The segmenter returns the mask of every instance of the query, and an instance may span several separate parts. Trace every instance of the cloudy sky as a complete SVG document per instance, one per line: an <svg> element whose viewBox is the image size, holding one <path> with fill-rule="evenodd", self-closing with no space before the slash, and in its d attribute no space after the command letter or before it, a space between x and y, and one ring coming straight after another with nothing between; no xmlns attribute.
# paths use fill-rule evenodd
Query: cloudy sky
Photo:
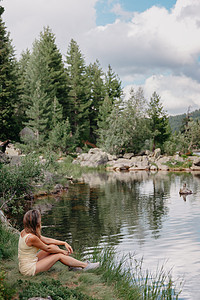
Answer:
<svg viewBox="0 0 200 300"><path fill-rule="evenodd" d="M185 113L188 109L193 110L200 108L200 0L194 0L33 0L4 0L0 3L5 9L3 17L19 58L21 52L27 48L31 49L32 43L47 24L56 36L56 41L61 53L65 56L71 38L76 40L87 63L93 62L98 59L105 72L109 63L122 81L126 95L131 86L135 88L142 86L145 92L145 96L149 99L155 90L160 96L165 110L171 115Z"/></svg>

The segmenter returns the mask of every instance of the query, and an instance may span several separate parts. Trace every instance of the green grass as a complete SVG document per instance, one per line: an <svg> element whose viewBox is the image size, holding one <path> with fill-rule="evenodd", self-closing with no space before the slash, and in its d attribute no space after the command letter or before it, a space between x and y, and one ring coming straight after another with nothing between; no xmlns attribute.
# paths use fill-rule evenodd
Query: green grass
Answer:
<svg viewBox="0 0 200 300"><path fill-rule="evenodd" d="M177 168L181 170L183 169L192 167L192 161L188 159L184 160L186 161L180 162L182 161L172 160L166 163L167 166L171 169Z"/></svg>

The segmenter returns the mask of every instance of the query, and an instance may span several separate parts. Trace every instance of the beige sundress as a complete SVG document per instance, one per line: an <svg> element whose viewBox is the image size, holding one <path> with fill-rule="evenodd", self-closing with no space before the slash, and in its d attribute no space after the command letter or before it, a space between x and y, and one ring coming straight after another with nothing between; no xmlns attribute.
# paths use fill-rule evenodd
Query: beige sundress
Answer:
<svg viewBox="0 0 200 300"><path fill-rule="evenodd" d="M30 234L31 233L27 234L25 234L22 238L20 233L20 236L18 246L18 251L19 269L20 273L24 275L33 276L35 275L36 268L36 264L38 260L37 253L39 249L33 246L28 246L25 241L26 239Z"/></svg>

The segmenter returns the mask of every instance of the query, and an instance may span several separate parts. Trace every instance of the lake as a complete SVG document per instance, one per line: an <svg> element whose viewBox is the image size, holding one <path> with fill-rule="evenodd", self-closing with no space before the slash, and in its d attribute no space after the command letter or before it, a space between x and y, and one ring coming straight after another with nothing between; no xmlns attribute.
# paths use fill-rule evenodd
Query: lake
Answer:
<svg viewBox="0 0 200 300"><path fill-rule="evenodd" d="M114 245L119 255L131 253L138 259L144 258L143 268L152 271L164 264L165 271L172 270L173 279L184 279L185 283L179 299L200 300L200 294L200 178L200 173L196 172L190 173L178 173L164 172L152 173L140 171L139 172L121 173L112 172L102 173L93 172L83 175L81 182L70 185L69 190L60 197L54 198L50 197L36 202L36 206L40 206L43 212L42 222L44 235L68 241L73 247L75 251L92 252L95 247L102 248L106 245ZM179 195L179 191L185 182L188 188L192 190L193 194L183 197Z"/></svg>

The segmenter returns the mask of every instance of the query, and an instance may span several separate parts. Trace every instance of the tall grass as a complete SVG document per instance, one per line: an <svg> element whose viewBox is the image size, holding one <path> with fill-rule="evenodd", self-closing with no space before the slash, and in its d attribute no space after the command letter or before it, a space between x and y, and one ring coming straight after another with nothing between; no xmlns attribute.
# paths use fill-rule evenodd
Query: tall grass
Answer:
<svg viewBox="0 0 200 300"><path fill-rule="evenodd" d="M106 248L100 252L96 251L93 255L93 259L101 261L101 268L99 271L104 281L108 284L114 284L119 296L126 300L136 299L139 300L141 299L146 300L155 300L159 299L166 300L178 299L179 295L181 292L181 285L178 290L175 283L172 279L171 271L167 272L164 270L164 266L158 267L155 273L148 270L144 271L143 268L143 260L138 260L134 258L134 255L124 255L120 258L117 257L115 248Z"/></svg>
<svg viewBox="0 0 200 300"><path fill-rule="evenodd" d="M13 257L17 252L18 235L12 232L4 225L3 225L0 220L0 261L3 259L9 259Z"/></svg>

